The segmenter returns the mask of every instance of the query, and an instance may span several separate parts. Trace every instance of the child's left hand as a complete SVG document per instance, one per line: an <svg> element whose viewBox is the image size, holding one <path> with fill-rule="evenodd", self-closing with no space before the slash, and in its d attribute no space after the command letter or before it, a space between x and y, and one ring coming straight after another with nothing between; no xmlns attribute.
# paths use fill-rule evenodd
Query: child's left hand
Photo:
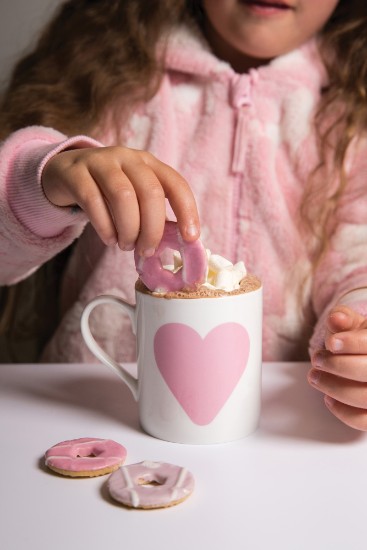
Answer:
<svg viewBox="0 0 367 550"><path fill-rule="evenodd" d="M340 305L333 308L327 319L327 333L325 339L326 350L321 350L315 353L311 359L312 367L308 376L309 383L315 388L325 394L325 404L334 415L347 425L359 430L367 431L367 319L347 306Z"/></svg>

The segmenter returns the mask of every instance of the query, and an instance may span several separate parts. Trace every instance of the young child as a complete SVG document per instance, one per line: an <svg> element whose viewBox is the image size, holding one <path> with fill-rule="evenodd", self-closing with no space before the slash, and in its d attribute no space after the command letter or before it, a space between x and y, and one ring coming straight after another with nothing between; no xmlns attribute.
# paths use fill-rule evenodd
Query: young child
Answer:
<svg viewBox="0 0 367 550"><path fill-rule="evenodd" d="M44 350L42 360L79 362L93 360L81 338L79 320L85 302L101 293L113 293L132 301L136 277L132 249L151 256L160 241L166 216L177 219L183 238L189 241L201 237L206 247L234 261L243 260L249 272L257 274L264 284L264 360L301 360L311 354L310 384L325 394L325 405L347 425L367 431L367 269L366 242L367 124L367 9L364 0L185 0L70 0L64 3L42 36L35 50L18 64L2 102L0 123L2 142L0 154L0 284L13 287L74 242L61 277L58 325ZM135 344L127 320L109 309L95 320L94 330L105 349L118 360L132 360ZM3 327L10 317L9 301L4 311Z"/></svg>

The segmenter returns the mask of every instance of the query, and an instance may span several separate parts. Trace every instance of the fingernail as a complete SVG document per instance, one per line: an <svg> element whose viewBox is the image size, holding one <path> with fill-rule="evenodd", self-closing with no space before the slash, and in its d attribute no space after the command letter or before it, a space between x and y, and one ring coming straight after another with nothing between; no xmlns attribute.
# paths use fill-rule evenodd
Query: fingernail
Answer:
<svg viewBox="0 0 367 550"><path fill-rule="evenodd" d="M331 345L332 351L336 351L337 352L342 350L344 346L344 342L340 339L336 338L333 338L331 342Z"/></svg>
<svg viewBox="0 0 367 550"><path fill-rule="evenodd" d="M135 246L134 242L133 244L125 245L122 247L122 250L126 251L130 251L134 250Z"/></svg>
<svg viewBox="0 0 367 550"><path fill-rule="evenodd" d="M325 394L324 401L327 407L331 409L334 405L335 403L335 399Z"/></svg>
<svg viewBox="0 0 367 550"><path fill-rule="evenodd" d="M324 364L324 358L322 354L320 353L316 353L313 359L313 366L321 368Z"/></svg>
<svg viewBox="0 0 367 550"><path fill-rule="evenodd" d="M310 380L313 385L317 385L318 384L320 379L321 373L319 370L315 369L316 370L312 370L310 374Z"/></svg>
<svg viewBox="0 0 367 550"><path fill-rule="evenodd" d="M348 316L342 311L336 311L332 313L331 313L330 317L337 316L338 316L340 320L344 321L348 319Z"/></svg>
<svg viewBox="0 0 367 550"><path fill-rule="evenodd" d="M186 234L191 237L195 237L199 234L199 230L196 224L189 224L185 229Z"/></svg>
<svg viewBox="0 0 367 550"><path fill-rule="evenodd" d="M146 258L152 257L155 253L155 248L149 248L147 249L142 251L141 255Z"/></svg>

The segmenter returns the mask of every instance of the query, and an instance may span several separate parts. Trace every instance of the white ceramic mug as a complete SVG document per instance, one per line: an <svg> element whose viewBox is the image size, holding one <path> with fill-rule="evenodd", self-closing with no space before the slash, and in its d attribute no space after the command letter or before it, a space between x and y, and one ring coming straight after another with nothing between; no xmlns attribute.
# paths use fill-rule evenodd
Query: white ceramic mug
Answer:
<svg viewBox="0 0 367 550"><path fill-rule="evenodd" d="M96 357L116 372L129 387L138 403L140 424L147 433L167 441L191 444L206 444L226 442L242 438L254 431L258 424L261 402L262 287L256 290L240 294L214 298L170 299L136 291L136 306L131 305L116 297L104 295L91 300L84 309L81 320L81 330L86 344ZM89 316L97 305L107 303L116 305L128 312L137 340L137 379L105 352L93 338L89 324Z"/></svg>

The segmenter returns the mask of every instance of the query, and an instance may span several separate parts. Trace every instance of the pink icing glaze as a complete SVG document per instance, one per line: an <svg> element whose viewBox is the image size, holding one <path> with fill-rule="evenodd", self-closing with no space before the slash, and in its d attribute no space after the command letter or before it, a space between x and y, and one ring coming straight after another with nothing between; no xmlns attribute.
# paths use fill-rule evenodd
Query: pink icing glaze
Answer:
<svg viewBox="0 0 367 550"><path fill-rule="evenodd" d="M45 454L45 462L48 467L63 470L75 472L90 471L96 471L122 464L124 462L127 453L125 447L111 440L91 438L80 438L59 443L49 449Z"/></svg>
<svg viewBox="0 0 367 550"><path fill-rule="evenodd" d="M205 249L201 241L187 242L183 240L179 232L177 223L173 222L166 222L163 236L161 242L153 256L148 258L141 257L135 250L135 261L136 269L141 279L148 289L152 291L158 290L163 292L178 291L184 289L194 289L200 284L204 282L207 268L207 257ZM183 267L174 274L163 267L160 257L167 248L180 251L182 259Z"/></svg>
<svg viewBox="0 0 367 550"><path fill-rule="evenodd" d="M192 492L194 488L194 479L192 475L189 471L182 467L167 463L145 461L140 463L124 466L122 466L109 477L108 484L108 488L111 496L116 500L128 506L136 508L157 508L170 506L188 497Z"/></svg>

